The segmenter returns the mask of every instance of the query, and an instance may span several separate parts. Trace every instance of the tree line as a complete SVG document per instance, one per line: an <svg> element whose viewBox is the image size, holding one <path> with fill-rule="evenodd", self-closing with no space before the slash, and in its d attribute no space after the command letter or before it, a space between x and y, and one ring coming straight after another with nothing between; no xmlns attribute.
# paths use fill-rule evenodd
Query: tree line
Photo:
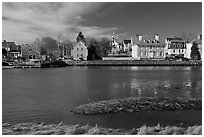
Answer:
<svg viewBox="0 0 204 137"><path fill-rule="evenodd" d="M93 37L85 37L80 31L76 39L77 42L81 41L85 43L85 46L87 46L88 52L88 59L91 60L100 59L103 57L108 55L110 50L111 50L110 41L110 39L106 37L97 38ZM60 50L60 51L64 50L68 51L69 55L71 55L71 49L72 49L74 45L72 44L75 42L68 39L62 40L64 41L57 40L51 37L43 37L41 38L37 38L32 44L37 46L40 51L41 54L43 55L50 54L54 51L56 50Z"/></svg>
<svg viewBox="0 0 204 137"><path fill-rule="evenodd" d="M111 47L110 43L111 41L109 38L105 37L98 38L94 37L85 37L80 31L76 39L77 42L81 41L84 42L88 49L88 60L102 59L102 58L106 56L110 53ZM53 53L51 52L55 50L60 50L60 51L64 50L68 51L68 55L71 55L71 50L73 46L74 46L72 41L68 39L66 39L62 41L57 40L51 37L42 37L41 39L37 38L33 43L35 46L36 44L42 55ZM193 45L191 49L191 58L194 60L199 60L201 59L201 55L200 55L197 43L193 42ZM175 37L179 37L186 41L193 41L191 40L195 39L196 35L192 34L180 33L182 34L179 34Z"/></svg>

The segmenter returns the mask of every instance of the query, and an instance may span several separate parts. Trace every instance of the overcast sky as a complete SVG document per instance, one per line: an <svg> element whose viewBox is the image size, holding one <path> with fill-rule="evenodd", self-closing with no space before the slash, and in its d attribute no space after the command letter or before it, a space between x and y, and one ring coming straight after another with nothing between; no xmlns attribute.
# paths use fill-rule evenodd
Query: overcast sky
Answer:
<svg viewBox="0 0 204 137"><path fill-rule="evenodd" d="M13 41L19 44L29 43L33 41L37 38L40 38L44 36L50 36L54 38L63 37L66 39L75 40L78 33L82 31L85 37L92 36L106 36L111 37L112 32L116 32L117 36L121 38L129 38L138 34L150 36L157 34L163 39L169 36L174 36L182 32L198 34L202 34L202 3L166 3L152 3L148 2L142 3L134 2L136 3L33 3L12 3L4 2L2 9L2 37L8 41Z"/></svg>

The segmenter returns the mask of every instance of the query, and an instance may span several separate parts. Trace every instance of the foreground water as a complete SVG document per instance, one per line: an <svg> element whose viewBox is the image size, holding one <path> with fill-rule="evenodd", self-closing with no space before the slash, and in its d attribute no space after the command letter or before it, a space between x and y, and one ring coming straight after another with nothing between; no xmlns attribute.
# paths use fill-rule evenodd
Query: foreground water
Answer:
<svg viewBox="0 0 204 137"><path fill-rule="evenodd" d="M86 116L76 115L70 112L71 109L82 104L92 102L110 99L128 97L132 96L139 97L171 97L173 98L180 97L188 99L191 98L201 98L202 94L202 67L65 67L67 68L29 69L2 69L2 122L21 122L32 121L52 123L58 123L62 121L68 124L86 124L97 125L105 127L120 128L126 128L139 127L144 124L153 126L160 122L163 125L188 125L201 124L202 118L201 111L196 111L190 110L183 112L178 111L174 112L151 112L129 113L124 113L93 116Z"/></svg>

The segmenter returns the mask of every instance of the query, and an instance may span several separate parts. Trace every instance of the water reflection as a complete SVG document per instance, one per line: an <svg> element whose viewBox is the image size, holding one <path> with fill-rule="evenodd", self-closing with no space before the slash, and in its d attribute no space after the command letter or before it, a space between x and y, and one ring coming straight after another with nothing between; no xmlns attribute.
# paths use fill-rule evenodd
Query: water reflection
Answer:
<svg viewBox="0 0 204 137"><path fill-rule="evenodd" d="M170 97L175 98L179 97L186 98L201 98L202 92L202 71L201 67L125 67L65 67L67 68L35 69L22 69L2 70L2 113L3 121L19 121L21 122L25 120L47 120L60 122L65 121L70 124L93 122L92 117L87 120L87 118L75 116L70 111L74 107L86 103L117 98L132 97L130 96L139 97ZM109 119L105 122L103 117L101 121L105 126L112 122L114 127L114 122ZM129 121L133 118L123 117L123 121ZM143 117L145 122L147 119ZM102 118L97 116L98 119ZM128 126L129 122L126 123Z"/></svg>

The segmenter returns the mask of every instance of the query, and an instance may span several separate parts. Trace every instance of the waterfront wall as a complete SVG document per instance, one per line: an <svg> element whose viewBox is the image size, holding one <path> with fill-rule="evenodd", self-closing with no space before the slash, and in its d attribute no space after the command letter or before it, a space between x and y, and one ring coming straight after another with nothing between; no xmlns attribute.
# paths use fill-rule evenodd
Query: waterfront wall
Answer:
<svg viewBox="0 0 204 137"><path fill-rule="evenodd" d="M202 64L201 62L187 61L173 61L159 60L161 61L153 60L122 60L97 60L95 61L75 61L65 62L70 66L201 66Z"/></svg>

